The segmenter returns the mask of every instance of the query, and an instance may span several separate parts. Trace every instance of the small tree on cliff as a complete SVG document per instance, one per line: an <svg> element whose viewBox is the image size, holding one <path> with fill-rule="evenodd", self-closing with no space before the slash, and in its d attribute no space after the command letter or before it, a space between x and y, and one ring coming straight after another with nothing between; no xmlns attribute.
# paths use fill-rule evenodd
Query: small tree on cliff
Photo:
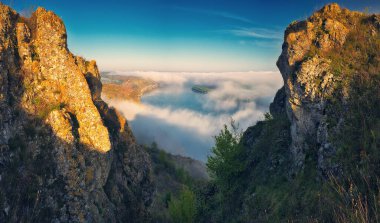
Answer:
<svg viewBox="0 0 380 223"><path fill-rule="evenodd" d="M215 136L215 145L212 149L212 155L208 157L207 166L212 178L221 190L225 191L232 190L231 186L233 185L234 181L245 168L244 162L242 160L243 147L240 143L242 133L239 129L239 127L234 120L231 120L230 129L225 124L223 129L220 132L218 136Z"/></svg>

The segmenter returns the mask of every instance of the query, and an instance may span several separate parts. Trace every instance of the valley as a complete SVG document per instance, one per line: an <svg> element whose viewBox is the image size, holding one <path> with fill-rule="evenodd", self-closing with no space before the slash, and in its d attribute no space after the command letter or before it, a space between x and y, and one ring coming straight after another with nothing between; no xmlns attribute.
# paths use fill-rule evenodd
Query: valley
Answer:
<svg viewBox="0 0 380 223"><path fill-rule="evenodd" d="M64 3L47 1L39 3L63 14L59 15L42 7L27 9L18 2L0 3L0 223L64 222L83 223L216 223L293 222L370 223L380 221L380 16L376 9L380 5L367 1L339 1L353 7L349 9L335 3L318 6L311 1L279 3L256 1L219 1L220 12L208 1L171 4L159 1L147 3L122 1L114 4L68 0ZM99 62L75 55L71 49L93 54ZM356 10L368 4L375 8ZM252 27L260 22L264 27Z"/></svg>

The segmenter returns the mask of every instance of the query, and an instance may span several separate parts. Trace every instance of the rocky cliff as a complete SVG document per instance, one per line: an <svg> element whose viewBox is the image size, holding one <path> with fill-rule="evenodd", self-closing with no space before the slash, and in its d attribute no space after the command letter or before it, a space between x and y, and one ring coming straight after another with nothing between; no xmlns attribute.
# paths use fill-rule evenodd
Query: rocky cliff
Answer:
<svg viewBox="0 0 380 223"><path fill-rule="evenodd" d="M214 184L202 191L198 200L208 201L202 210L205 212L198 222L378 222L380 199L380 60L380 15L370 15L341 8L336 4L329 4L314 13L306 20L292 22L286 29L281 54L277 63L284 80L284 86L278 91L270 108L270 113L266 114L264 119L246 130L238 146L225 146L234 144L230 134L222 132L219 136L220 141L211 164L214 169Z"/></svg>
<svg viewBox="0 0 380 223"><path fill-rule="evenodd" d="M336 156L337 148L340 146L333 137L338 135L343 130L344 122L350 118L349 111L353 111L349 103L354 101L358 93L364 95L364 85L367 80L376 81L378 77L379 65L380 15L367 15L363 13L350 11L342 8L336 4L330 4L315 13L305 21L293 22L286 30L281 55L278 60L277 65L280 70L284 80L284 88L276 96L273 107L284 107L291 124L291 141L290 149L293 159L293 174L304 167L306 154L311 151L315 152L317 159L317 167L323 175L340 172L339 163L333 163L332 159ZM372 87L374 100L380 99L375 86L366 85ZM359 82L363 84L362 92L356 92L353 86L360 87ZM354 102L359 104L359 100Z"/></svg>
<svg viewBox="0 0 380 223"><path fill-rule="evenodd" d="M24 18L10 8L0 3L0 178L0 222L143 222L146 217L146 208L150 202L153 189L150 176L151 172L150 161L147 154L136 143L125 119L116 111L103 102L100 97L102 87L96 63L73 55L68 49L66 29L61 19L52 12L39 8L28 18Z"/></svg>
<svg viewBox="0 0 380 223"><path fill-rule="evenodd" d="M284 87L278 91L270 108L270 117L245 131L242 142L246 149L245 153L248 170L243 171L242 176L251 175L250 180L240 179L239 184L246 185L245 193L240 204L245 209L246 221L253 215L257 221L287 221L360 222L358 203L366 204L365 218L374 220L379 210L375 208L379 203L379 188L380 108L380 15L371 15L347 10L335 4L328 4L305 20L292 22L286 29L281 54L277 62L284 81Z"/></svg>

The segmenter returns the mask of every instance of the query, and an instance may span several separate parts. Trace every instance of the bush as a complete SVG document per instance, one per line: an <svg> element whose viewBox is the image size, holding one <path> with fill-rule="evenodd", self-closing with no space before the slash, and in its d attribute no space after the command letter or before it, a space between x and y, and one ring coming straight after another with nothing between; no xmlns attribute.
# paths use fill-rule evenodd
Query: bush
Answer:
<svg viewBox="0 0 380 223"><path fill-rule="evenodd" d="M182 191L180 193L179 198L173 198L169 203L169 213L173 222L178 223L190 223L194 222L196 214L196 208L195 204L196 204L195 194L190 190L186 187L184 187Z"/></svg>

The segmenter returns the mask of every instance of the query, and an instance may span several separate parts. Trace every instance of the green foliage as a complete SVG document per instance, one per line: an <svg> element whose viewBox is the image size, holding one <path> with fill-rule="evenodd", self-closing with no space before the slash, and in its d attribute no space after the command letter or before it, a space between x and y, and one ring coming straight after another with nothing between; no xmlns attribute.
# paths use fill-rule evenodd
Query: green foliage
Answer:
<svg viewBox="0 0 380 223"><path fill-rule="evenodd" d="M193 180L190 176L189 173L182 168L176 168L175 175L177 180L182 183L186 185L191 186L193 184Z"/></svg>
<svg viewBox="0 0 380 223"><path fill-rule="evenodd" d="M154 200L154 204L150 211L152 218L152 222L193 222L197 212L195 209L196 207L196 198L194 191L202 182L191 177L187 171L177 166L174 161L175 157L162 150L158 149L157 144L153 143L150 147L145 147L152 160L155 182L156 180L157 191Z"/></svg>
<svg viewBox="0 0 380 223"><path fill-rule="evenodd" d="M215 145L212 149L212 154L214 155L208 157L207 166L211 174L215 181L223 188L229 188L233 182L234 177L238 175L244 170L245 166L241 156L242 152L242 147L240 143L239 144L241 135L237 131L233 123L231 124L232 130L231 132L225 124L223 129L222 129L219 135L215 137Z"/></svg>
<svg viewBox="0 0 380 223"><path fill-rule="evenodd" d="M226 221L235 221L234 217L236 217L234 213L239 213L242 207L241 206L245 195L244 192L249 182L248 177L251 160L247 159L247 151L241 140L243 136L237 124L231 119L230 128L228 128L226 124L217 137L215 135L215 145L212 149L212 155L208 157L207 166L212 178L210 187L206 188L207 190L212 189L212 191L207 193L200 191L199 193L198 203L200 211L205 215L212 218L215 222ZM207 222L208 220L199 215L199 221Z"/></svg>
<svg viewBox="0 0 380 223"><path fill-rule="evenodd" d="M173 169L175 168L173 163L169 160L168 155L165 151L161 150L160 150L158 154L159 154L158 157L158 163L164 167L162 168L169 169Z"/></svg>
<svg viewBox="0 0 380 223"><path fill-rule="evenodd" d="M169 203L169 211L172 221L176 223L190 223L195 222L196 208L195 204L196 204L195 194L190 190L188 188L184 187L182 191L180 193L179 197L177 198L172 199Z"/></svg>
<svg viewBox="0 0 380 223"><path fill-rule="evenodd" d="M155 164L154 166L154 170L155 174L159 174L161 172L167 173L168 174L172 177L179 182L188 186L190 186L193 184L193 180L188 173L182 168L176 167L176 166L170 157L170 154L169 154L163 150L159 149L158 148L156 143L152 143L151 147L150 148L146 148L151 156L152 159Z"/></svg>
<svg viewBox="0 0 380 223"><path fill-rule="evenodd" d="M225 126L218 136L215 137L215 146L213 149L213 155L209 159L207 165L212 173L213 181L207 186L198 190L197 193L198 222L247 222L251 221L253 215L259 222L280 221L284 215L290 216L291 211L299 207L301 201L307 203L308 196L302 197L302 192L297 198L290 195L299 192L303 186L304 181L290 183L287 178L290 160L288 149L290 142L290 135L289 122L286 116L278 116L274 117L267 113L264 121L258 122L255 126L250 128L245 132L244 136L236 130L236 125L232 122L231 131Z"/></svg>

